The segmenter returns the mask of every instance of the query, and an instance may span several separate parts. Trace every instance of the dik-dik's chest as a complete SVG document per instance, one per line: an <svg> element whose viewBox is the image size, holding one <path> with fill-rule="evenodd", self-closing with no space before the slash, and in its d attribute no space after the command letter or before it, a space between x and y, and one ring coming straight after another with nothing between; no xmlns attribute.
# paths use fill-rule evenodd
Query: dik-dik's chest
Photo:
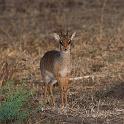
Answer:
<svg viewBox="0 0 124 124"><path fill-rule="evenodd" d="M59 74L63 77L68 76L70 73L70 67L68 66L61 68L59 72Z"/></svg>
<svg viewBox="0 0 124 124"><path fill-rule="evenodd" d="M58 70L56 71L61 77L65 77L69 75L70 73L71 66L70 65L70 55L67 51L67 53L65 52L60 54L62 55L61 56L58 60L56 64L56 67L54 67Z"/></svg>

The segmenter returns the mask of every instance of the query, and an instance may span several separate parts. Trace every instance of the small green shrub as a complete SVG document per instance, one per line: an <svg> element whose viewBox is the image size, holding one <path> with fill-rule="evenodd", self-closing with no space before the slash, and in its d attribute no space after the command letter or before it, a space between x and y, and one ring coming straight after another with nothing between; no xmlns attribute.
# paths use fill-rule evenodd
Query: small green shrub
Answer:
<svg viewBox="0 0 124 124"><path fill-rule="evenodd" d="M2 122L19 120L21 121L27 118L30 112L29 108L27 106L26 108L26 103L28 102L31 95L31 91L29 91L24 87L26 86L21 85L15 88L14 83L12 81L8 81L10 82L7 82L5 86L1 89L1 94L4 94L6 98L5 97L5 101L1 102L0 105L0 121Z"/></svg>

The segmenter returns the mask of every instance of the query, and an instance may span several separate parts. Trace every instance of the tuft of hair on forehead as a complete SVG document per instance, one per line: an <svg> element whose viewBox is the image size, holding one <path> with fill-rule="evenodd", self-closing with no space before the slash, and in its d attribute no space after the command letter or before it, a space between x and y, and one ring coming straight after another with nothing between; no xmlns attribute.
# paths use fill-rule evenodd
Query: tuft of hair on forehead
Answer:
<svg viewBox="0 0 124 124"><path fill-rule="evenodd" d="M69 38L69 34L68 30L64 32L62 31L59 32L61 38L62 37Z"/></svg>
<svg viewBox="0 0 124 124"><path fill-rule="evenodd" d="M73 40L73 39L75 36L76 32L75 32L71 34L71 31L70 33L68 29L62 30L64 29L60 29L55 32L59 35L60 38L65 38Z"/></svg>

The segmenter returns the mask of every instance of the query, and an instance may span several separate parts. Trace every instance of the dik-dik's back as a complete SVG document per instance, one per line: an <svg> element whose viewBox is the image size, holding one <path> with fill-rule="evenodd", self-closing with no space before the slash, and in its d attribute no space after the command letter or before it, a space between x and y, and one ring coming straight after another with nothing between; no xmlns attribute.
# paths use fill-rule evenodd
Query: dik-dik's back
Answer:
<svg viewBox="0 0 124 124"><path fill-rule="evenodd" d="M70 59L70 54L71 42L73 38L75 35L75 34L74 32L70 38L67 33L63 35L62 33L59 37L59 35L55 33L54 35L55 39L59 42L60 46L60 50L59 51L55 50L50 51L46 52L42 58L41 59L40 63L40 67L42 78L45 84L45 86L49 85L51 86L57 82L58 82L59 86L60 84L61 90L62 92L60 93L63 93L63 89L64 89L66 88L62 88L66 85L67 86L68 82L67 84L68 80L67 82L70 72L70 68L71 70L70 65L71 67L70 62L71 62ZM63 97L62 99L62 104L63 102ZM46 87L45 91L46 93L46 89L47 89ZM52 95L52 90L51 93Z"/></svg>
<svg viewBox="0 0 124 124"><path fill-rule="evenodd" d="M41 70L41 74L43 78L43 80L47 81L45 82L48 83L53 80L54 80L58 73L60 73L57 71L60 71L63 65L63 59L62 52L60 51L53 50L51 51L46 52L44 56L41 58L40 66Z"/></svg>

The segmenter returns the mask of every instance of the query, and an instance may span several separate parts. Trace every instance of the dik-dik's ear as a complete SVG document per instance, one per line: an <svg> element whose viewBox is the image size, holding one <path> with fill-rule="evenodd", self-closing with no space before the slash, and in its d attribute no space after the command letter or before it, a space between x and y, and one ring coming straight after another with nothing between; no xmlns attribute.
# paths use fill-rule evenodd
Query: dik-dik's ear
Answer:
<svg viewBox="0 0 124 124"><path fill-rule="evenodd" d="M56 33L53 34L53 35L55 39L55 40L59 41L60 40L60 36Z"/></svg>
<svg viewBox="0 0 124 124"><path fill-rule="evenodd" d="M71 37L70 39L73 40L74 36L75 38L76 32L74 32Z"/></svg>

